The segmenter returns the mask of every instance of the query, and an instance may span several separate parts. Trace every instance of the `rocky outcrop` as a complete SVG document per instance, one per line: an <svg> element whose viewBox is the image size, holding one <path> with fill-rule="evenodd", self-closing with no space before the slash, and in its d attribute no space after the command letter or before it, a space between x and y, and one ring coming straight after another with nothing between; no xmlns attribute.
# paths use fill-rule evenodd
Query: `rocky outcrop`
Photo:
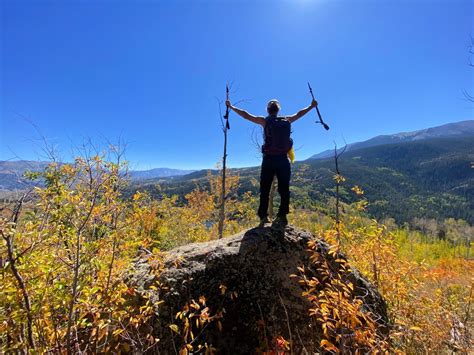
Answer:
<svg viewBox="0 0 474 355"><path fill-rule="evenodd" d="M310 266L307 242L316 239L319 253L325 257L329 263L335 263L334 258L328 254L328 245L307 232L290 226L283 231L266 228L255 228L234 236L210 242L191 244L167 252L159 262L153 255L144 253L136 262L126 282L140 294L144 295L156 305L156 316L153 320L154 336L160 338L159 347L161 353L174 353L180 346L180 336L170 328L170 323L182 327L175 315L193 298L200 309L207 307L210 316L222 313L219 326L217 319L202 327L195 327L193 336L198 338L193 344L208 342L222 354L252 354L258 349L270 348L272 339L280 335L288 341L291 337L294 353L319 349L320 327L308 314L310 305L302 293L302 288L291 274L298 274L298 266ZM385 331L384 324L388 324L385 302L375 288L357 270L352 270L348 277L355 287L355 293L363 299L365 308L374 314L380 323L380 332Z"/></svg>

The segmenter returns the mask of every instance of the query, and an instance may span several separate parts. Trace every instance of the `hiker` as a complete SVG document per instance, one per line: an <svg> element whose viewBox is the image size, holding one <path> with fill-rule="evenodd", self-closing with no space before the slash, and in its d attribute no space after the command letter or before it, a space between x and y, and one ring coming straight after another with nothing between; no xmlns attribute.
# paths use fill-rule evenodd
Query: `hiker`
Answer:
<svg viewBox="0 0 474 355"><path fill-rule="evenodd" d="M289 188L291 172L291 168L288 153L292 150L293 142L290 137L291 133L291 124L303 116L317 106L317 102L314 98L309 106L290 116L278 116L280 109L280 103L276 100L270 100L267 105L268 117L258 116L254 116L246 111L233 106L229 100L226 101L226 105L242 117L254 123L261 125L264 130L264 143L262 147L263 158L261 167L260 184L260 202L258 212L260 219L260 227L262 227L267 223L269 223L268 216L269 195L274 176L276 175L278 182L278 190L281 200L277 216L273 222L274 226L284 227L288 224L287 215L289 212L289 203L290 193Z"/></svg>

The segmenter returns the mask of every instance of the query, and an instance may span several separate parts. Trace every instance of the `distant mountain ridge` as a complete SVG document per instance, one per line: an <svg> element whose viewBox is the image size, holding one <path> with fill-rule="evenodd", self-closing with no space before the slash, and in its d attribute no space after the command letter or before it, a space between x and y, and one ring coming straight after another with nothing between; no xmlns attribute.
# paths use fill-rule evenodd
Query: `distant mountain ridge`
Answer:
<svg viewBox="0 0 474 355"><path fill-rule="evenodd" d="M130 171L129 173L132 180L144 180L148 179L161 178L179 176L186 175L191 173L196 170L186 170L166 168L155 168L148 170L140 170Z"/></svg>
<svg viewBox="0 0 474 355"><path fill-rule="evenodd" d="M28 171L32 172L41 171L45 169L48 166L49 162L43 161L35 161L20 160L16 161L0 161L0 190L8 191L24 189L36 185L23 177L24 173ZM129 170L130 179L138 181L151 179L168 178L185 175L194 172L194 170L187 170L164 168L156 168L148 170Z"/></svg>
<svg viewBox="0 0 474 355"><path fill-rule="evenodd" d="M347 145L346 152L358 149L367 148L382 145L417 141L438 138L463 137L474 136L474 120L467 120L458 122L450 123L443 125L425 129L409 132L403 132L390 135L380 135L365 141L353 143ZM334 156L334 150L330 149L314 155L307 159L325 159Z"/></svg>
<svg viewBox="0 0 474 355"><path fill-rule="evenodd" d="M405 132L389 135L380 135L366 141L348 144L347 149L347 153L366 148L389 145L426 141L433 139L444 138L453 138L474 137L474 120L467 120L411 132ZM34 185L31 181L26 180L22 175L27 171L41 171L50 163L42 161L0 161L0 191L11 191L24 189ZM164 168L157 168L153 169L140 171L134 170L129 171L130 177L133 181L141 183L151 182L159 180L168 180L187 181L205 176L207 173L207 169L198 171L194 170L187 170ZM326 150L311 157L302 163L310 163L311 161L332 158L334 150ZM237 169L244 174L248 171L253 171L253 167Z"/></svg>
<svg viewBox="0 0 474 355"><path fill-rule="evenodd" d="M48 162L38 161L26 161L22 160L20 161L0 161L0 191L9 191L25 189L35 185L33 182L28 180L24 178L23 174L28 171L40 171L44 169L48 164Z"/></svg>

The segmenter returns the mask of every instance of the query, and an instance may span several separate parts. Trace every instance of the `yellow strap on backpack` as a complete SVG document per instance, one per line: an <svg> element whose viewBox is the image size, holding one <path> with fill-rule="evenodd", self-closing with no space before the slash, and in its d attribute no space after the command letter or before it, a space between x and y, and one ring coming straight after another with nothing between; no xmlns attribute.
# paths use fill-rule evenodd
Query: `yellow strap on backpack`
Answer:
<svg viewBox="0 0 474 355"><path fill-rule="evenodd" d="M295 153L293 148L292 147L288 153L288 158L289 158L291 163L294 163L295 157Z"/></svg>

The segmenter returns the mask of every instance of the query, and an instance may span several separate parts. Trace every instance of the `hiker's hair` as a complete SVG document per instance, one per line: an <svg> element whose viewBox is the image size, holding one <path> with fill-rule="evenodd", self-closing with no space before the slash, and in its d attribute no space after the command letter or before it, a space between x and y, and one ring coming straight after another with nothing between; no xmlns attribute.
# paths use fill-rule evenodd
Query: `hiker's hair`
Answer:
<svg viewBox="0 0 474 355"><path fill-rule="evenodd" d="M275 99L273 99L269 101L267 105L267 111L269 115L273 115L277 114L280 110L280 103Z"/></svg>

